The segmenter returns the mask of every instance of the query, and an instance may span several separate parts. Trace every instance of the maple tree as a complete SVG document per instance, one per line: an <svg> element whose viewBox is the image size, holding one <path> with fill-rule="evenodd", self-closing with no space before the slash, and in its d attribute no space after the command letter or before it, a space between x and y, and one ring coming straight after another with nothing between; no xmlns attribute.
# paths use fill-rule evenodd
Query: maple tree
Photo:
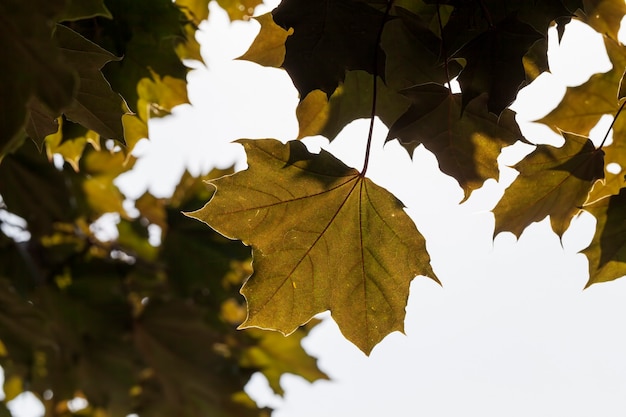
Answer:
<svg viewBox="0 0 626 417"><path fill-rule="evenodd" d="M299 345L317 313L329 310L345 336L367 354L390 332L402 330L410 282L418 275L440 282L431 267L426 242L404 210L402 202L367 177L373 121L378 116L389 129L387 140L398 140L410 155L421 145L436 156L442 172L456 179L466 199L488 179L499 177L497 158L503 149L519 141L526 143L510 107L522 87L547 70L547 30L554 24L561 37L572 18L582 21L602 35L612 68L567 91L559 106L539 121L563 135L562 147L539 144L513 167L520 173L494 209L495 233L510 232L519 237L526 227L549 216L553 231L561 237L574 217L584 210L597 218L596 234L584 253L589 261L589 285L626 276L625 240L623 230L626 122L620 114L626 102L626 51L616 38L626 5L622 0L284 0L273 12L256 17L261 31L241 59L286 70L301 98L296 110L300 132L293 142L240 139L247 153L249 169L236 173L216 170L199 179L185 174L169 199L146 194L132 203L115 187L115 178L134 167L133 149L140 139L149 137L148 121L187 101L184 59L202 60L194 35L199 23L208 17L208 0L148 1L95 0L87 2L2 0L0 37L10 57L0 80L0 249L0 362L6 374L3 413L9 413L5 403L26 389L39 395L49 416L77 415L68 406L70 399L83 396L90 406L79 415L264 415L242 390L252 372L263 371L275 392L282 393L278 378L287 371L312 380L326 377ZM312 153L297 139L320 134L331 140L352 120L370 117L370 134L358 144L366 154L364 167L350 168L326 151ZM217 0L233 19L249 19L260 0ZM613 115L612 139L595 146L587 136L604 114ZM108 240L97 234L98 220L107 213L117 213L117 238ZM160 242L150 241L150 231L161 230ZM458 93L450 87L454 78L461 87Z"/></svg>

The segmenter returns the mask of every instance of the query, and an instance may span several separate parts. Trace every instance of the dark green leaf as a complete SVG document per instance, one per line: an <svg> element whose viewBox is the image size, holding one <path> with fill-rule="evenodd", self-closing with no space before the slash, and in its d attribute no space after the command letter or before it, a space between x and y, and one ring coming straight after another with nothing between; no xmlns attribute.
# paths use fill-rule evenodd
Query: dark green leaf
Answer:
<svg viewBox="0 0 626 417"><path fill-rule="evenodd" d="M387 140L397 138L412 156L415 147L422 144L436 156L441 170L456 179L464 190L466 199L473 190L481 187L485 180L499 176L496 160L502 148L521 139L522 135L515 120L515 113L507 109L498 117L488 112L486 106L487 96L483 95L470 103L463 112L460 95L451 93L447 88L436 84L426 84L404 90L403 94L410 99L412 103L407 112L400 117L390 129Z"/></svg>
<svg viewBox="0 0 626 417"><path fill-rule="evenodd" d="M300 94L301 100L310 92L318 89L323 91L329 96L333 93L340 82L344 80L345 70L364 70L374 74L375 68L378 74L384 74L385 55L376 43L378 31L383 23L384 14L362 2L353 0L334 0L320 1L298 0L284 0L273 12L273 20L287 31L292 27L294 31L285 42L286 52L283 66L288 72ZM378 48L378 61L375 63L375 48Z"/></svg>

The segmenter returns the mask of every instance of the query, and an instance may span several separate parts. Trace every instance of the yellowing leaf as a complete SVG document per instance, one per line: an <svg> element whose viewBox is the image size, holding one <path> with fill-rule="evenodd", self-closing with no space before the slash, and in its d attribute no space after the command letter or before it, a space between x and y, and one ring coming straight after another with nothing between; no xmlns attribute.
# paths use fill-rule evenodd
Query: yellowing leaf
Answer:
<svg viewBox="0 0 626 417"><path fill-rule="evenodd" d="M402 331L410 281L419 274L437 280L430 266L424 239L403 209L402 203L389 193L324 151L319 154L310 154L301 142L281 143L275 140L241 140L248 155L248 170L210 182L218 189L206 206L187 215L203 221L225 236L242 240L253 248L253 274L243 286L242 292L248 303L248 317L241 327L255 327L278 330L285 334L291 333L319 312L330 310L344 335L367 354L391 331Z"/></svg>
<svg viewBox="0 0 626 417"><path fill-rule="evenodd" d="M195 36L196 32L196 27L190 23L184 26L183 31L184 29L185 39L176 45L175 49L178 56L182 59L186 59L195 60L199 62L204 62L201 54L201 50L200 45L197 40Z"/></svg>
<svg viewBox="0 0 626 417"><path fill-rule="evenodd" d="M148 138L148 127L147 123L134 114L126 114L122 116L122 120L124 131L124 135L126 146L123 150L126 152L127 158L126 163L131 156L131 153L135 146L141 139Z"/></svg>
<svg viewBox="0 0 626 417"><path fill-rule="evenodd" d="M587 256L589 263L589 279L587 287L595 283L610 281L626 275L626 222L624 222L624 213L626 209L626 189L622 189L619 194L598 201L584 208L597 218L596 231L591 243L583 252Z"/></svg>
<svg viewBox="0 0 626 417"><path fill-rule="evenodd" d="M168 76L161 77L155 72L151 70L151 78L144 78L137 84L137 91L139 96L138 107L138 113L140 118L145 121L149 120L150 116L155 115L159 117L170 113L171 109L177 105L183 104L188 102L186 83L184 80Z"/></svg>
<svg viewBox="0 0 626 417"><path fill-rule="evenodd" d="M210 0L176 0L175 3L183 12L187 18L195 25L199 25L202 21L207 19L209 14L209 10L208 5Z"/></svg>
<svg viewBox="0 0 626 417"><path fill-rule="evenodd" d="M600 33L609 36L614 40L618 40L618 32L620 28L622 19L626 13L626 2L623 0L584 0L585 15L583 15L583 21Z"/></svg>
<svg viewBox="0 0 626 417"><path fill-rule="evenodd" d="M261 26L260 31L249 48L239 59L246 60L257 63L260 65L277 68L281 66L284 60L285 54L285 41L293 32L293 28L286 30L276 24L273 19L271 13L267 13L254 18Z"/></svg>
<svg viewBox="0 0 626 417"><path fill-rule="evenodd" d="M238 20L247 20L253 15L255 7L262 3L262 0L217 0L217 2L228 14L231 21Z"/></svg>
<svg viewBox="0 0 626 417"><path fill-rule="evenodd" d="M515 166L520 173L493 211L496 219L495 234L508 230L519 237L524 229L532 223L540 221L550 214L552 229L561 237L569 226L571 219L580 211L595 181L604 177L604 151L596 149L588 138L564 132L565 143L560 149L549 145L539 145L537 149Z"/></svg>
<svg viewBox="0 0 626 417"><path fill-rule="evenodd" d="M63 118L58 118L58 124L59 128L57 133L46 136L45 140L47 157L51 160L54 154L60 154L66 162L68 162L77 173L79 170L79 161L83 154L85 147L88 143L92 144L95 148L99 148L99 135L93 131L89 131L83 136L64 140L62 131L63 123Z"/></svg>
<svg viewBox="0 0 626 417"><path fill-rule="evenodd" d="M306 336L306 332L297 332L286 338L279 333L256 330L250 330L251 335L258 340L258 344L248 349L244 352L241 364L246 367L259 369L267 378L271 388L279 395L283 395L284 391L280 383L280 377L286 373L296 374L311 382L321 379L328 379L327 375L318 369L315 358L309 356L301 346L302 339Z"/></svg>
<svg viewBox="0 0 626 417"><path fill-rule="evenodd" d="M4 382L3 388L5 395L4 401L11 401L24 391L24 386L22 378L16 375L13 375Z"/></svg>
<svg viewBox="0 0 626 417"><path fill-rule="evenodd" d="M499 173L496 160L503 147L512 144L523 137L515 120L515 113L506 108L499 117L487 111L487 96L483 95L473 100L462 112L462 100L459 94L451 94L447 88L436 84L424 84L402 91L411 101L411 106L390 128L388 139L398 138L411 156L418 145L422 144L437 157L441 171L455 178L463 189L467 199L473 190L481 187L486 179L498 177Z"/></svg>

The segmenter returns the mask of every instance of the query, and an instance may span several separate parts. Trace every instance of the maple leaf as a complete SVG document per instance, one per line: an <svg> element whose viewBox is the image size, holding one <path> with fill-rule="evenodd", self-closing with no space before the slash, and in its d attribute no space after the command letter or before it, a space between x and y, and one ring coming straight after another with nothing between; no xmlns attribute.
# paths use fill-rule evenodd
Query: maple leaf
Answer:
<svg viewBox="0 0 626 417"><path fill-rule="evenodd" d="M0 15L2 19L0 26L0 39L4 52L9 59L4 60L0 85L0 122L3 127L0 133L0 156L4 153L19 133L26 120L27 114L26 105L33 96L38 98L45 107L53 112L60 112L72 99L76 90L77 82L75 74L63 59L52 37L55 19L63 10L65 2L60 0L46 1L42 0L26 3L18 0L0 2Z"/></svg>
<svg viewBox="0 0 626 417"><path fill-rule="evenodd" d="M504 231L509 231L519 237L525 228L532 223L540 221L550 214L552 229L561 237L569 225L571 220L581 209L594 183L598 180L604 178L604 152L600 149L596 149L588 138L570 133L562 132L566 144L559 148L548 145L540 145L513 168L519 171L519 175L506 191L503 197L493 210L496 222L494 235Z"/></svg>
<svg viewBox="0 0 626 417"><path fill-rule="evenodd" d="M376 43L379 29L384 22L384 14L363 2L351 0L327 0L321 1L299 0L285 0L272 12L274 22L286 30L293 28L294 32L285 42L286 51L283 67L287 70L302 99L311 91L319 89L330 95L334 92L339 82L343 81L345 70L365 70L372 73L384 74L385 54ZM378 61L374 63L375 51L378 47Z"/></svg>
<svg viewBox="0 0 626 417"><path fill-rule="evenodd" d="M626 52L624 46L605 36L604 42L608 55L613 65L612 69L605 73L592 75L588 81L579 86L567 88L564 98L555 109L538 121L547 125L556 131L564 130L584 135L588 135L591 129L597 124L601 117L607 114L616 114L620 104L620 90L621 82L626 66ZM589 202L594 201L608 195L617 194L624 184L624 174L626 174L626 160L624 150L624 137L626 137L626 122L620 117L616 121L613 127L613 143L604 146L606 167L617 164L620 168L616 173L605 169L605 181L596 183L589 197Z"/></svg>
<svg viewBox="0 0 626 417"><path fill-rule="evenodd" d="M533 27L513 17L509 17L472 40L453 56L466 59L467 63L458 78L459 83L463 92L463 108L473 99L483 93L489 93L488 110L498 115L513 102L519 89L525 82L526 78L523 63L523 58L534 43L543 37Z"/></svg>
<svg viewBox="0 0 626 417"><path fill-rule="evenodd" d="M596 283L614 280L626 275L626 222L624 222L624 213L626 209L626 189L622 188L618 194L602 199L583 208L596 217L597 221L595 234L588 248L583 251L589 262L589 280L586 287Z"/></svg>
<svg viewBox="0 0 626 417"><path fill-rule="evenodd" d="M480 188L486 179L499 177L496 160L503 147L512 144L523 137L515 120L515 113L507 108L499 118L488 112L486 105L487 98L484 94L470 103L463 112L460 94L451 94L447 88L436 84L425 84L401 91L404 95L410 99L412 103L408 110L391 126L387 139L398 138L401 144L411 155L418 145L422 144L437 157L441 171L455 178L463 189L467 198L474 189Z"/></svg>
<svg viewBox="0 0 626 417"><path fill-rule="evenodd" d="M395 197L325 151L311 155L301 142L282 143L272 139L260 140L240 140L247 152L249 169L211 182L217 190L213 198L202 208L188 215L204 222L225 236L241 240L252 247L254 273L243 286L242 292L248 303L248 317L241 327L255 327L278 330L288 335L318 313L329 309L344 335L366 353L391 331L402 331L410 281L417 275L425 275L438 282L430 266L424 239Z"/></svg>
<svg viewBox="0 0 626 417"><path fill-rule="evenodd" d="M448 77L454 78L462 68L455 60L448 63L448 75L441 59L443 47L442 40L416 15L400 8L396 8L400 13L400 19L392 20L386 24L381 41L381 45L386 55L386 80L392 88L397 90L428 82L443 83L448 81Z"/></svg>
<svg viewBox="0 0 626 417"><path fill-rule="evenodd" d="M55 33L55 38L58 42L64 58L76 71L79 77L79 87L76 95L68 107L63 111L67 118L87 128L95 131L105 138L114 139L124 143L124 134L122 125L123 105L121 97L113 91L100 70L106 63L120 60L112 54L68 28L58 24Z"/></svg>

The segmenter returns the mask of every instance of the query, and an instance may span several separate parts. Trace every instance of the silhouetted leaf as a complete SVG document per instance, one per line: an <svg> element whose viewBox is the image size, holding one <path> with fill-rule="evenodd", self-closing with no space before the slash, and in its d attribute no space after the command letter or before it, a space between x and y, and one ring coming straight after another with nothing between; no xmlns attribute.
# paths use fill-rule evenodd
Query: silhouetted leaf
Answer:
<svg viewBox="0 0 626 417"><path fill-rule="evenodd" d="M410 280L420 274L436 279L431 269L423 238L396 198L324 151L319 154L310 154L300 142L289 142L286 146L275 140L241 140L248 155L249 169L211 182L217 187L216 194L204 208L187 214L205 222L225 236L240 239L253 248L253 274L241 289L248 303L248 317L242 326L275 329L288 335L321 311L330 310L344 335L367 354L389 332L402 329ZM279 170L280 177L269 175Z"/></svg>
<svg viewBox="0 0 626 417"><path fill-rule="evenodd" d="M398 90L421 84L433 82L443 84L458 75L461 67L456 61L448 61L447 72L443 61L450 57L442 56L444 46L441 40L431 29L428 22L421 21L417 16L403 9L398 9L401 13L399 19L392 20L386 24L381 41L381 45L386 55L386 81L391 88ZM437 20L436 16L431 18Z"/></svg>
<svg viewBox="0 0 626 417"><path fill-rule="evenodd" d="M487 104L489 111L498 115L513 102L519 89L526 81L522 60L534 43L542 37L534 28L512 17L501 22L496 26L483 33L468 43L459 51L453 55L458 58L464 58L467 62L458 78L463 94L463 108L473 99L483 93L488 93L489 99Z"/></svg>
<svg viewBox="0 0 626 417"><path fill-rule="evenodd" d="M104 138L117 140L124 144L124 134L122 126L122 100L120 96L112 91L110 86L100 71L107 62L120 60L109 52L62 25L56 25L55 38L59 44L65 61L75 69L79 77L79 87L76 95L69 106L64 109L63 113L71 120L99 133Z"/></svg>
<svg viewBox="0 0 626 417"><path fill-rule="evenodd" d="M285 41L286 52L283 67L287 70L302 99L313 90L320 89L330 96L335 90L339 82L343 81L346 70L365 70L372 74L377 66L378 74L384 74L385 55L376 43L378 31L383 23L384 14L369 6L364 2L352 0L331 0L323 1L295 0L284 0L273 12L273 21L286 30L293 28L294 32ZM378 62L374 62L376 48L378 48Z"/></svg>
<svg viewBox="0 0 626 417"><path fill-rule="evenodd" d="M598 180L604 178L604 151L596 149L588 138L565 132L562 132L566 144L559 148L548 145L540 145L520 162L513 167L521 173L506 191L503 197L493 210L496 219L494 235L504 231L509 231L519 237L525 228L534 222L542 221L549 214L553 231L561 237L569 226L571 220L581 209L594 183Z"/></svg>
<svg viewBox="0 0 626 417"><path fill-rule="evenodd" d="M402 146L412 155L415 148L421 143L437 157L441 171L455 178L463 189L467 199L473 190L481 187L485 180L499 177L498 167L495 162L503 147L510 145L523 137L515 120L515 113L507 109L498 117L488 112L486 105L487 98L485 94L470 103L463 112L460 94L451 94L447 88L436 84L425 84L402 91L404 95L410 99L412 103L408 110L391 126L387 140L398 138Z"/></svg>
<svg viewBox="0 0 626 417"><path fill-rule="evenodd" d="M0 3L0 14L3 18L3 22L0 26L0 43L7 58L3 63L2 77L0 81L0 123L2 127L0 135L0 158L5 151L6 146L12 141L24 125L27 116L26 105L33 96L38 98L44 106L54 113L59 113L73 99L77 86L77 79L72 69L64 60L52 36L54 20L63 10L64 1L58 0L49 1L45 0L26 2L19 0L8 0Z"/></svg>

